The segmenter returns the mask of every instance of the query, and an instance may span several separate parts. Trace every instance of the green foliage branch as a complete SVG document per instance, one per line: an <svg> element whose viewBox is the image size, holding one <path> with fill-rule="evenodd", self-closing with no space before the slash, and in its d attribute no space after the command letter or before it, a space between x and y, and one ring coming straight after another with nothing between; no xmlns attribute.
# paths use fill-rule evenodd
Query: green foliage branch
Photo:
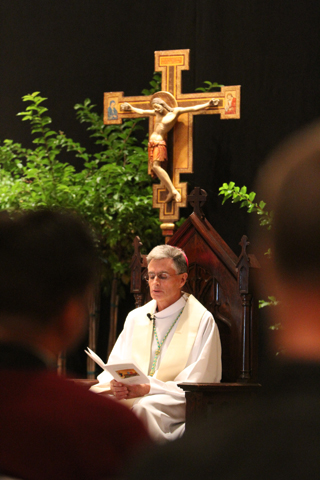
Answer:
<svg viewBox="0 0 320 480"><path fill-rule="evenodd" d="M205 86L196 88L196 91L206 92L216 90L214 89L218 88L225 86L216 82L204 81Z"/></svg>
<svg viewBox="0 0 320 480"><path fill-rule="evenodd" d="M259 217L259 225L270 230L272 226L273 218L273 211L266 211L266 204L262 199L259 203L255 201L256 193L252 191L248 193L246 186L239 187L235 185L235 182L231 182L225 183L219 188L219 194L224 196L222 203L223 205L230 198L232 203L239 203L239 208L247 208L247 213L256 213ZM259 300L259 308L263 308L267 306L275 306L279 303L274 296L269 296L267 300ZM271 256L271 249L269 248L265 254L269 259Z"/></svg>
<svg viewBox="0 0 320 480"><path fill-rule="evenodd" d="M152 80L149 82L150 88L148 89L144 89L142 90L142 94L147 95L152 95L157 92L161 90L161 82L162 78L160 73L154 72Z"/></svg>
<svg viewBox="0 0 320 480"><path fill-rule="evenodd" d="M255 212L259 217L259 225L268 229L271 229L273 218L273 211L268 212L265 208L267 204L262 200L258 203L254 201L256 196L256 192L247 192L247 187L245 186L240 187L235 185L235 182L231 182L229 183L224 183L219 189L219 194L224 196L222 203L223 204L229 199L231 199L232 203L236 203L240 202L240 208L247 208L247 212L250 213Z"/></svg>

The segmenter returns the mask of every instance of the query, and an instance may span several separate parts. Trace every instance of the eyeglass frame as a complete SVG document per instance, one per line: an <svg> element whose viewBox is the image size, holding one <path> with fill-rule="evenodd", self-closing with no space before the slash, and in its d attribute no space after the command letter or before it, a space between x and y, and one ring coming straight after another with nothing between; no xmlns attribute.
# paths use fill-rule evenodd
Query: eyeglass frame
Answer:
<svg viewBox="0 0 320 480"><path fill-rule="evenodd" d="M154 275L153 279L152 277L151 279L148 272L147 277L146 275L145 279L147 282L154 281L156 277L157 277L159 281L166 281L170 279L170 277L176 276L177 275L181 275L186 272L177 273L173 274L170 274L166 272L152 273L151 271L151 275ZM164 278L159 277L159 275L163 275L163 274L167 276Z"/></svg>

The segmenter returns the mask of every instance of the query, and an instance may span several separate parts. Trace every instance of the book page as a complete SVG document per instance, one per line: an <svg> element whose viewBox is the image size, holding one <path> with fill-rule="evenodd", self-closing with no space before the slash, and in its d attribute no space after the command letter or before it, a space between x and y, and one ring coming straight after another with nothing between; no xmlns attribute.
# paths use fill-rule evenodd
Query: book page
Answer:
<svg viewBox="0 0 320 480"><path fill-rule="evenodd" d="M124 384L141 384L150 383L149 379L136 365L131 362L126 361L121 363L113 364L105 364L101 358L94 352L88 347L85 353L91 358L104 370L108 372L112 375L115 380Z"/></svg>

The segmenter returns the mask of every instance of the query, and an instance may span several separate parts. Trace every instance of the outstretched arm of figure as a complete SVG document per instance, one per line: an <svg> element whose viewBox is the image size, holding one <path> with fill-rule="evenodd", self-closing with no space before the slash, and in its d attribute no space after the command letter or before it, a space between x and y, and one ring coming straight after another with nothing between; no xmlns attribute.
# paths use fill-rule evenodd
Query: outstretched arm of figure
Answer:
<svg viewBox="0 0 320 480"><path fill-rule="evenodd" d="M174 108L174 113L175 111L178 115L179 114L187 112L193 112L202 110L209 107L218 106L219 102L219 99L215 99L213 98L204 104L187 107L178 107Z"/></svg>
<svg viewBox="0 0 320 480"><path fill-rule="evenodd" d="M154 110L150 110L137 108L126 102L122 104L121 105L121 111L130 111L143 115L147 116L151 115L155 115L155 114Z"/></svg>

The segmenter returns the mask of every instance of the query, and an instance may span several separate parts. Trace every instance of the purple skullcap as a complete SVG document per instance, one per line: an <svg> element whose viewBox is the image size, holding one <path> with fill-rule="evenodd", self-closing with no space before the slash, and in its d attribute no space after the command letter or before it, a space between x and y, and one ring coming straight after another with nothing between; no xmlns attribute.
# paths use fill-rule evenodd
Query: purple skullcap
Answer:
<svg viewBox="0 0 320 480"><path fill-rule="evenodd" d="M187 266L188 268L189 264L188 259L185 252L179 247L174 247L176 248L182 253L185 259Z"/></svg>

